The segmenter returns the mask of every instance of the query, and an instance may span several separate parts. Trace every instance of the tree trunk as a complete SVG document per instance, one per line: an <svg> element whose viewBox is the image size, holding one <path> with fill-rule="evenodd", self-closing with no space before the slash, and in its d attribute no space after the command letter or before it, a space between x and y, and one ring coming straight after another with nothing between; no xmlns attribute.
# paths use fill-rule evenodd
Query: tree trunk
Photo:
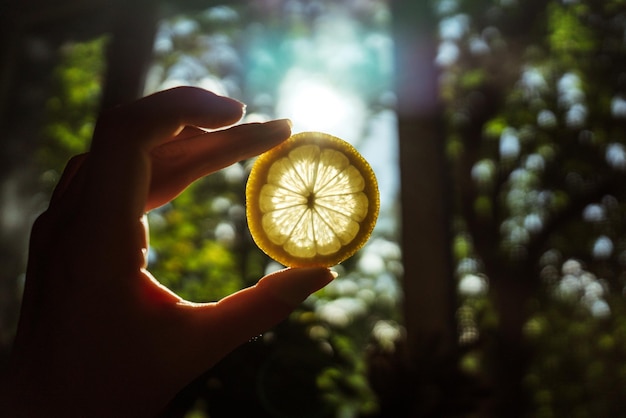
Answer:
<svg viewBox="0 0 626 418"><path fill-rule="evenodd" d="M449 188L444 152L445 141L442 122L442 111L438 91L438 72L434 63L437 46L436 34L436 22L427 2L402 1L394 4L394 22L396 54L400 164L402 191L402 238L404 270L404 307L407 338L408 375L403 376L413 388L407 413L411 417L448 416L453 403L456 374L456 355L455 294L450 255L450 212L447 200Z"/></svg>

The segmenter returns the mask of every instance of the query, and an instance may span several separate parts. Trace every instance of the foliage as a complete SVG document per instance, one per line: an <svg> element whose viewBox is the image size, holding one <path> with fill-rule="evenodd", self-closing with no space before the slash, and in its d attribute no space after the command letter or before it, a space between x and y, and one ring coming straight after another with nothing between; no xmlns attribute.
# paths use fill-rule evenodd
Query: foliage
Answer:
<svg viewBox="0 0 626 418"><path fill-rule="evenodd" d="M43 137L38 157L41 166L49 169L48 176L55 180L69 158L74 155L85 152L88 148L95 123L98 109L103 76L105 69L104 49L107 43L107 37L103 36L86 42L67 43L60 50L60 61L52 75L52 91L46 105L46 121L43 131Z"/></svg>
<svg viewBox="0 0 626 418"><path fill-rule="evenodd" d="M244 287L242 261L238 259L235 227L241 223L244 212L240 195L237 195L235 186L226 182L224 174L220 173L193 184L175 200L166 206L150 213L149 220L151 231L150 269L159 280L182 297L191 301L204 302L217 300Z"/></svg>
<svg viewBox="0 0 626 418"><path fill-rule="evenodd" d="M465 298L461 335L473 337L463 342L475 346L482 363L478 368L483 375L517 362L525 369L523 357L531 353L528 375L518 377L526 382L531 404L527 412L532 416L613 416L624 395L624 374L618 371L603 373L619 360L623 363L626 346L621 339L623 301L624 205L623 180L625 165L624 85L622 72L626 47L623 41L625 14L622 1L597 2L573 1L530 2L520 10L518 2L467 1L441 2L440 47L437 59L443 70L442 94L447 106L449 135L447 148L455 173L456 195L455 250L460 289ZM487 359L484 347L498 346L506 334L512 346L522 347L519 353L511 352ZM562 300L563 290L569 286L579 296ZM476 306L476 298L490 297L491 303ZM481 286L464 286L473 281Z"/></svg>

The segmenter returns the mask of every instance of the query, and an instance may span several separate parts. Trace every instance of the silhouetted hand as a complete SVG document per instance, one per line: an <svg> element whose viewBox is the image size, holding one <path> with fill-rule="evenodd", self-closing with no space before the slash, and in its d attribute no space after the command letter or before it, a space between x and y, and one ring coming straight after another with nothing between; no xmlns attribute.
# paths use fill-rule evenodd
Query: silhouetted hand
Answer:
<svg viewBox="0 0 626 418"><path fill-rule="evenodd" d="M30 254L21 316L9 371L3 381L0 396L0 416L125 417L155 416L180 389L236 347L281 321L311 293L326 285L333 277L328 269L287 269L264 277L255 286L238 292L216 303L197 304L185 301L158 283L145 268L148 240L144 213L171 200L196 179L240 160L254 156L284 141L290 134L289 122L282 120L258 124L246 124L208 133L197 128L217 128L235 124L243 115L242 103L197 88L180 87L155 94L128 105L103 112L97 123L90 152L70 161L53 195L48 210L37 219L32 231Z"/></svg>

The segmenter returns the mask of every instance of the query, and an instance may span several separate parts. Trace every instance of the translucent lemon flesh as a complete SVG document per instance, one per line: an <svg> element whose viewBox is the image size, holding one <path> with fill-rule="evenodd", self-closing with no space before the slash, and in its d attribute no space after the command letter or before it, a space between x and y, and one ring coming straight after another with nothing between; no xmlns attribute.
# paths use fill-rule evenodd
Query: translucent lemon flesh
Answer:
<svg viewBox="0 0 626 418"><path fill-rule="evenodd" d="M334 265L355 253L369 238L378 214L379 199L376 179L370 166L350 144L332 136L315 132L308 132L295 135L280 146L262 155L254 164L246 189L248 222L253 238L259 247L271 257L288 266Z"/></svg>

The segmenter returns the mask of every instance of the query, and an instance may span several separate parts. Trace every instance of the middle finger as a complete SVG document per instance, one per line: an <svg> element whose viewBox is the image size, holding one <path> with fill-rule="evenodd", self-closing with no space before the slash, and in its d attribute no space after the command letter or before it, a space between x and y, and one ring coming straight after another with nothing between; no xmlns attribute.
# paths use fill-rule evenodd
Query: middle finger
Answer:
<svg viewBox="0 0 626 418"><path fill-rule="evenodd" d="M152 173L150 189L146 211L167 203L185 189L190 183L199 178L228 166L234 163L257 155L281 143L289 137L291 130L291 123L287 120L276 120L270 122L239 125L225 130L211 132L185 139L168 142L153 150L151 154L152 164Z"/></svg>

